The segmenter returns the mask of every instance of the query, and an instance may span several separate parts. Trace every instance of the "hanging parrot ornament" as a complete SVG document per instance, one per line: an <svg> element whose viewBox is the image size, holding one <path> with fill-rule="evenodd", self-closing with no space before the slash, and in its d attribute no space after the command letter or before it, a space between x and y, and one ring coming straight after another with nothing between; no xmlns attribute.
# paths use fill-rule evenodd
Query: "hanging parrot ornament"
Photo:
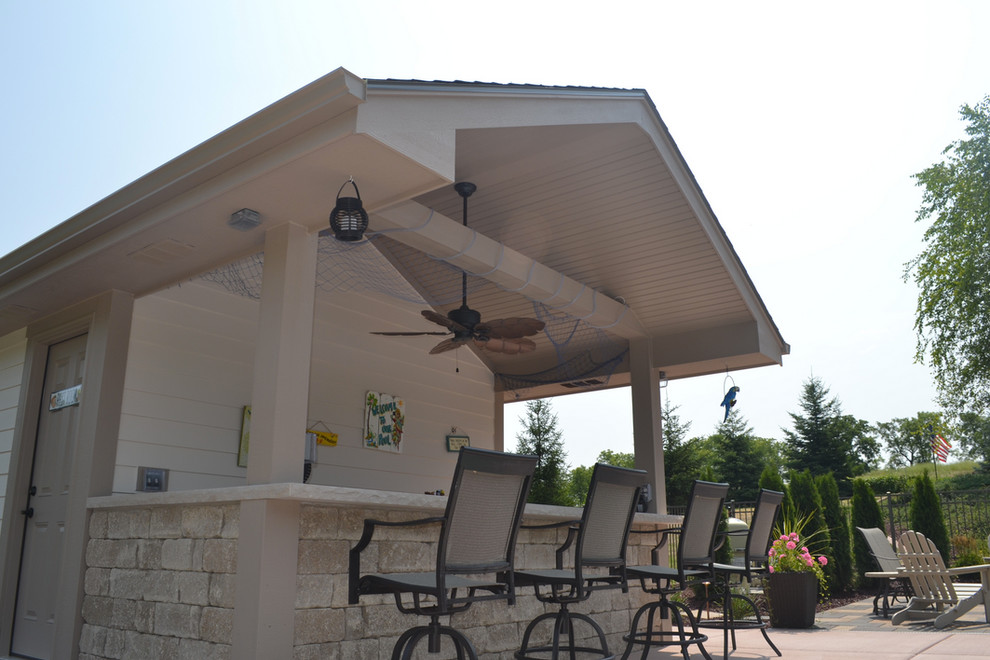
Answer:
<svg viewBox="0 0 990 660"><path fill-rule="evenodd" d="M726 421L729 415L731 409L736 403L736 394L740 391L740 387L732 385L726 393L721 404L720 405L725 408L725 413L723 421Z"/></svg>

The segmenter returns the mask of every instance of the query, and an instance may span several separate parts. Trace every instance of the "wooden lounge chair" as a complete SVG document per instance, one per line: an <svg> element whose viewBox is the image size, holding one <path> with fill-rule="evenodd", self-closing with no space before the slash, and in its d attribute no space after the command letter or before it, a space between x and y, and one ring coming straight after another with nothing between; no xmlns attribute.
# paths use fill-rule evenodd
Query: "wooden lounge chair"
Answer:
<svg viewBox="0 0 990 660"><path fill-rule="evenodd" d="M897 611L891 618L892 624L897 625L906 620L923 620L934 619L935 628L945 627L976 606L983 605L985 621L990 622L990 564L952 568L947 568L939 551L933 542L922 534L914 531L907 531L902 534L898 541L898 554L904 566L904 572L910 581L914 593L904 610ZM952 576L979 572L981 579L981 584L955 583L951 581Z"/></svg>
<svg viewBox="0 0 990 660"><path fill-rule="evenodd" d="M879 528L862 528L855 528L862 534L876 563L877 570L865 572L864 577L876 579L878 583L878 590L873 602L873 611L875 615L881 613L878 605L882 598L882 617L888 618L890 614L890 604L901 598L906 602L911 593L907 576L903 572L903 564L883 531Z"/></svg>

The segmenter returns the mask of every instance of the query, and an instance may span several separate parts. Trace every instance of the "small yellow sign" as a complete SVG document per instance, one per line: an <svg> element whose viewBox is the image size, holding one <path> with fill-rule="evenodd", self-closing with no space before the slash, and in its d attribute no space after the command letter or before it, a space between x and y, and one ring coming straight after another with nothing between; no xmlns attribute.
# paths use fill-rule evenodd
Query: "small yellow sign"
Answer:
<svg viewBox="0 0 990 660"><path fill-rule="evenodd" d="M310 429L308 432L313 434L316 436L318 445L335 447L338 443L338 434L324 431L318 431Z"/></svg>

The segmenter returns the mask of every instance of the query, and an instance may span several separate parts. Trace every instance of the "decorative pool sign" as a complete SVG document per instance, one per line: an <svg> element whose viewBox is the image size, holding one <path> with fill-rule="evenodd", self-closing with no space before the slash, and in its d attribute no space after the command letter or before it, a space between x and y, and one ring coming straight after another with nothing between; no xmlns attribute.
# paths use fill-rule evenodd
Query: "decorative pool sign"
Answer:
<svg viewBox="0 0 990 660"><path fill-rule="evenodd" d="M397 453L401 452L401 445L404 423L404 401L399 397L388 394L369 391L366 396L364 443L367 448L378 449Z"/></svg>

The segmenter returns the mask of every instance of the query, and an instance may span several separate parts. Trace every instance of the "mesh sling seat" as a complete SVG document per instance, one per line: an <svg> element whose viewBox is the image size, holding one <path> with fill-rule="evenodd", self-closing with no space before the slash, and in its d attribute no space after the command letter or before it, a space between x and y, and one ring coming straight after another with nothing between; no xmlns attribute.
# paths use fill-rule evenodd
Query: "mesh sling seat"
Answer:
<svg viewBox="0 0 990 660"><path fill-rule="evenodd" d="M887 619L890 614L890 604L900 598L907 600L911 593L909 581L903 571L903 565L881 528L857 528L867 544L870 553L876 564L877 570L865 572L864 577L876 579L879 583L877 592L873 601L873 615L881 614L879 604L882 598L882 616Z"/></svg>
<svg viewBox="0 0 990 660"><path fill-rule="evenodd" d="M440 653L442 636L450 637L459 660L466 658L477 660L477 652L463 633L440 623L440 618L464 611L477 601L500 599L514 604L514 554L515 542L537 460L535 456L524 456L466 447L460 451L443 516L400 522L365 519L362 537L349 553L349 602L356 605L365 594L393 594L399 612L429 616L429 624L410 628L400 636L393 647L392 660L411 658L415 647L426 637L429 653ZM401 527L436 524L439 528L435 570L409 573L360 573L361 552L370 544L376 527Z"/></svg>
<svg viewBox="0 0 990 660"><path fill-rule="evenodd" d="M729 652L729 638L731 634L732 650L736 649L735 631L739 629L759 629L764 639L778 657L782 654L767 635L768 622L764 621L754 601L747 594L732 592L732 577L738 577L740 585L743 580L752 583L753 579L768 574L768 552L772 539L774 524L783 499L783 492L761 489L759 493L751 523L747 535L743 564L738 566L733 564L713 563L717 588L714 593L721 598L722 620L708 620L699 625L705 628L721 628L723 632L723 657L727 659ZM742 601L752 613L752 617L736 618L732 600ZM731 531L727 536L732 537Z"/></svg>
<svg viewBox="0 0 990 660"><path fill-rule="evenodd" d="M990 564L947 568L936 545L921 533L908 530L898 538L898 555L904 565L904 573L910 581L913 593L906 607L893 614L891 621L894 626L904 621L921 619L932 620L935 628L944 628L978 605L982 605L984 620L990 624ZM952 582L952 576L974 573L980 574L980 584Z"/></svg>
<svg viewBox="0 0 990 660"><path fill-rule="evenodd" d="M728 484L694 481L687 508L681 527L661 530L659 542L651 552L651 565L629 566L626 570L630 579L638 579L644 592L659 596L657 600L646 603L634 615L630 632L623 639L628 643L622 659L628 659L637 645L643 645L641 657L645 660L652 647L680 646L685 660L689 659L688 647L697 644L704 657L712 660L703 643L709 638L700 632L695 618L687 604L669 598L686 588L692 581L711 580L715 541ZM661 550L675 535L678 540L675 567L659 566ZM664 624L671 618L677 629L665 630ZM645 628L639 628L644 621ZM685 628L685 618L689 628Z"/></svg>
<svg viewBox="0 0 990 660"><path fill-rule="evenodd" d="M556 605L558 610L545 612L532 620L526 628L521 646L514 656L519 660L566 657L587 657L612 658L602 628L587 614L571 612L570 605L587 600L595 590L619 588L625 593L628 589L624 570L628 535L641 490L647 479L646 471L597 464L594 469L581 520L526 527L532 529L544 529L568 526L568 536L556 552L556 569L516 571L518 586L533 586L539 602ZM584 642L576 636L575 623L586 623L593 634ZM573 546L573 568L564 568L564 555ZM536 632L550 632L548 637L533 637ZM594 643L596 637L598 646L582 645Z"/></svg>

